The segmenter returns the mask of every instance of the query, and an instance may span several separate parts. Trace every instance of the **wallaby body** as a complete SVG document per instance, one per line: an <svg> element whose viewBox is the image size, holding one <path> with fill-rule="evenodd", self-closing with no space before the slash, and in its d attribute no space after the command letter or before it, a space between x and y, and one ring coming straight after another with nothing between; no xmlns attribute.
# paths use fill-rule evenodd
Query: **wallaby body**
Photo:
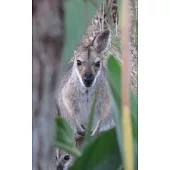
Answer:
<svg viewBox="0 0 170 170"><path fill-rule="evenodd" d="M96 103L94 116L92 130L93 134L106 130L112 127L114 124L113 116L111 112L111 99L110 101L108 82L107 82L105 69L103 65L103 55L102 53L108 45L110 33L109 30L105 30L98 35L94 40L91 45L82 48L80 53L75 57L70 68L67 73L62 80L57 92L57 108L59 113L61 117L65 118L71 126L74 132L85 130L81 126L87 127L89 116L91 110L91 106L94 100L94 96L97 88L98 93Z"/></svg>

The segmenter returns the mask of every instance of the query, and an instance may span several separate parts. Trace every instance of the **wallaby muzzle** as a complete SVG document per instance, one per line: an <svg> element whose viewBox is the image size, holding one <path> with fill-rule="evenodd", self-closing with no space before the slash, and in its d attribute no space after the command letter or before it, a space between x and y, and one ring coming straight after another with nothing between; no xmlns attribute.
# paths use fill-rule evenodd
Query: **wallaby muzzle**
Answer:
<svg viewBox="0 0 170 170"><path fill-rule="evenodd" d="M88 73L85 73L84 77L83 75L83 82L86 87L91 87L93 83L94 79L94 77L92 73L86 72Z"/></svg>
<svg viewBox="0 0 170 170"><path fill-rule="evenodd" d="M64 166L60 164L59 164L56 169L59 170L63 170L64 168Z"/></svg>

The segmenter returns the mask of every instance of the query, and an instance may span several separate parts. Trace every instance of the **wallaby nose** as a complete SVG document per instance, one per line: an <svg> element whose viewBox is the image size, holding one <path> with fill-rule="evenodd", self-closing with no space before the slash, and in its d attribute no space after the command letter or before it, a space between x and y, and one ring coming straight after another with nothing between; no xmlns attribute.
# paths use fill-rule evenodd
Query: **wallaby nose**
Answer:
<svg viewBox="0 0 170 170"><path fill-rule="evenodd" d="M91 73L87 73L87 75L86 73L83 79L85 82L89 82L89 81L93 80L93 75Z"/></svg>
<svg viewBox="0 0 170 170"><path fill-rule="evenodd" d="M57 166L57 170L63 170L64 167L60 164Z"/></svg>
<svg viewBox="0 0 170 170"><path fill-rule="evenodd" d="M86 73L83 79L84 83L86 87L90 87L92 85L94 78L93 74L89 73Z"/></svg>

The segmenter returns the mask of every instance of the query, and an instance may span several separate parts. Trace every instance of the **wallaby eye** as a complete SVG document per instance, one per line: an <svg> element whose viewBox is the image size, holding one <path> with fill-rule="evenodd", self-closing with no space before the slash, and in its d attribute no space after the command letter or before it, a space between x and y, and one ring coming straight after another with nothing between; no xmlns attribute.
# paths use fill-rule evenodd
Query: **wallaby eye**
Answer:
<svg viewBox="0 0 170 170"><path fill-rule="evenodd" d="M79 60L77 60L77 64L78 66L82 65L82 62Z"/></svg>
<svg viewBox="0 0 170 170"><path fill-rule="evenodd" d="M69 155L65 155L67 156L64 156L64 160L68 161L70 159Z"/></svg>
<svg viewBox="0 0 170 170"><path fill-rule="evenodd" d="M100 62L99 60L96 64L95 62L95 66L97 67L100 67Z"/></svg>

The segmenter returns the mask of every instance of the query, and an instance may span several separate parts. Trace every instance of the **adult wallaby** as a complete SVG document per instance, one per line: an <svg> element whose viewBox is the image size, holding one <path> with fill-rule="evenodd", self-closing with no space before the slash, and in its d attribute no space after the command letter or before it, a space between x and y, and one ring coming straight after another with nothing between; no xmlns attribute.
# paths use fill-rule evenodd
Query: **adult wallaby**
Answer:
<svg viewBox="0 0 170 170"><path fill-rule="evenodd" d="M57 91L57 109L61 117L65 118L71 126L74 132L84 132L84 130L87 126L89 116L92 103L93 103L95 91L98 89L98 92L94 116L92 130L92 136L100 132L111 128L114 124L113 116L111 112L111 101L109 96L109 92L108 81L107 83L105 68L103 64L104 59L103 57L103 53L106 49L109 43L110 35L110 31L107 29L97 35L94 39L91 44L85 47L82 47L80 51L74 58L71 66L64 77Z"/></svg>

